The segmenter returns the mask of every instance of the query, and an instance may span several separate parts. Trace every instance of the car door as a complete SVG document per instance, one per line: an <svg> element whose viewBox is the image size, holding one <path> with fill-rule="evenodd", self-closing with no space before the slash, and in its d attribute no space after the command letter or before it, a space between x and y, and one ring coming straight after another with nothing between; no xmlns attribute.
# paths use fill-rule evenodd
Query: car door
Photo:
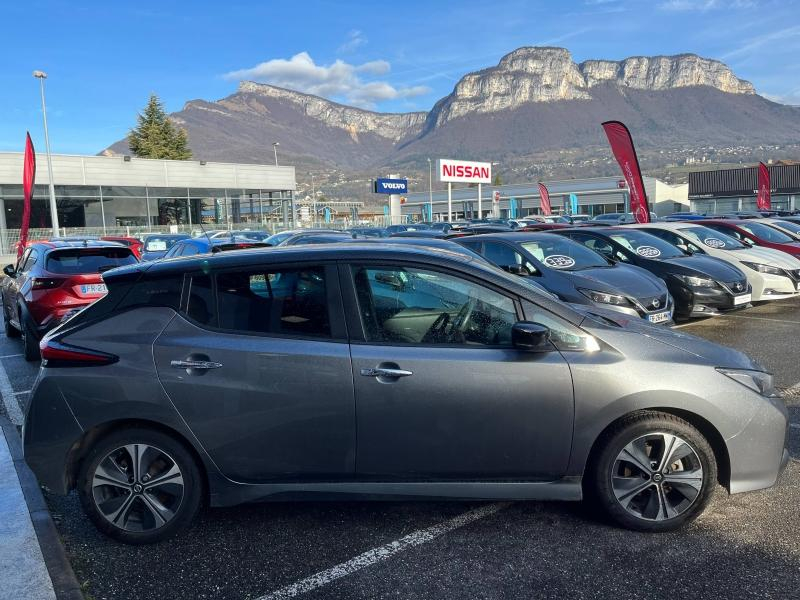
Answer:
<svg viewBox="0 0 800 600"><path fill-rule="evenodd" d="M262 266L188 275L180 314L173 319L154 344L155 361L161 382L174 405L223 473L234 480L254 482L329 479L353 475L355 455L355 422L352 371L335 266L305 265L272 268Z"/></svg>
<svg viewBox="0 0 800 600"><path fill-rule="evenodd" d="M10 284L8 290L10 293L7 301L9 313L16 319L18 303L22 300L30 288L30 280L32 276L32 271L39 260L39 251L35 248L29 248L24 254L22 258L19 262L19 267L16 272L16 276Z"/></svg>
<svg viewBox="0 0 800 600"><path fill-rule="evenodd" d="M14 273L14 277L7 276L3 283L3 297L4 309L9 316L11 316L12 320L16 320L17 316L17 297L19 289L19 281L23 273L22 269L24 266L31 251L29 247L23 254L16 266Z"/></svg>
<svg viewBox="0 0 800 600"><path fill-rule="evenodd" d="M571 376L567 364L560 352L528 353L515 350L510 343L511 326L523 317L516 297L459 273L414 265L364 263L341 267L349 327L356 400L357 444L356 472L358 476L409 480L494 478L553 479L565 472L570 449L574 411Z"/></svg>

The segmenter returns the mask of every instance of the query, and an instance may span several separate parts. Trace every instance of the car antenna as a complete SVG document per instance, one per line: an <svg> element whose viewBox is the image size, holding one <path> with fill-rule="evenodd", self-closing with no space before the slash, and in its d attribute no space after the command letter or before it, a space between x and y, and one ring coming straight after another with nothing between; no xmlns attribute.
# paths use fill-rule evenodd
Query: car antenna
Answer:
<svg viewBox="0 0 800 600"><path fill-rule="evenodd" d="M211 239L208 233L204 228L202 222L202 218L198 220L198 224L200 227L203 234L206 238L209 244L209 247L213 246L212 245Z"/></svg>

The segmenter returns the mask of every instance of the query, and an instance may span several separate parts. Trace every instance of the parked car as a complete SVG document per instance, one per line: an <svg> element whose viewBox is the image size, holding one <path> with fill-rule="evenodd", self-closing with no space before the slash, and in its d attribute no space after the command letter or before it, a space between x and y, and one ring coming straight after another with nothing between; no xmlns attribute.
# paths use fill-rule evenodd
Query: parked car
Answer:
<svg viewBox="0 0 800 600"><path fill-rule="evenodd" d="M747 307L752 299L752 290L743 271L735 266L695 251L691 254L677 245L678 241L658 234L658 230L652 229L647 225L630 225L622 227L581 228L559 232L612 260L638 266L645 269L665 282L675 303L675 317L681 319L718 315L722 311Z"/></svg>
<svg viewBox="0 0 800 600"><path fill-rule="evenodd" d="M779 229L755 219L741 219L739 220L708 220L696 221L701 225L732 237L749 246L756 246L775 249L800 258L800 242L791 235L783 232Z"/></svg>
<svg viewBox="0 0 800 600"><path fill-rule="evenodd" d="M626 213L607 213L595 216L589 221L592 223L598 225L616 225L634 223L636 222L634 214L630 212ZM650 218L653 223L659 220L657 216L654 212L650 212Z"/></svg>
<svg viewBox="0 0 800 600"><path fill-rule="evenodd" d="M447 222L431 222L426 224L431 228L429 229L437 230L441 231L445 233L449 232L452 228L452 224Z"/></svg>
<svg viewBox="0 0 800 600"><path fill-rule="evenodd" d="M143 249L141 259L144 262L156 260L164 257L168 250L176 243L181 240L192 238L187 234L152 234L145 237L143 241Z"/></svg>
<svg viewBox="0 0 800 600"><path fill-rule="evenodd" d="M126 236L101 236L100 239L106 241L110 241L118 243L130 248L137 260L141 260L143 248L143 242L137 238Z"/></svg>
<svg viewBox="0 0 800 600"><path fill-rule="evenodd" d="M424 223L409 223L407 224L402 224L390 225L385 229L389 235L399 232L404 231L427 230L431 227Z"/></svg>
<svg viewBox="0 0 800 600"><path fill-rule="evenodd" d="M789 235L796 240L800 240L800 222L788 220L784 217L779 217L775 218L765 218L758 221L771 226Z"/></svg>
<svg viewBox="0 0 800 600"><path fill-rule="evenodd" d="M663 281L642 269L614 262L574 241L548 233L512 233L506 234L473 236L455 239L458 243L478 253L502 269L514 274L533 278L547 290L565 302L597 306L617 311L655 323L669 323L672 319L673 305L666 286Z"/></svg>
<svg viewBox="0 0 800 600"><path fill-rule="evenodd" d="M390 235L385 228L373 227L357 227L345 230L350 233L353 238L385 238Z"/></svg>
<svg viewBox="0 0 800 600"><path fill-rule="evenodd" d="M678 243L681 250L693 253L702 253L723 260L736 267L745 274L748 282L752 289L752 301L760 301L784 299L795 296L800 290L800 261L794 257L773 249L761 247L750 247L729 236L694 222L675 222L673 223L656 223L638 226L651 234L665 239L670 243Z"/></svg>
<svg viewBox="0 0 800 600"><path fill-rule="evenodd" d="M39 359L39 340L47 332L70 318L106 293L106 287L102 279L102 273L110 269L138 262L131 249L113 242L84 240L80 242L58 241L36 242L28 246L17 265L7 265L4 269L5 277L0 285L0 291L6 335L11 338L22 337L24 359L30 361Z"/></svg>
<svg viewBox="0 0 800 600"><path fill-rule="evenodd" d="M353 240L352 234L344 231L333 231L311 230L307 230L289 237L285 239L278 244L279 247L314 244L319 244L336 243L344 241L349 241Z"/></svg>
<svg viewBox="0 0 800 600"><path fill-rule="evenodd" d="M569 224L559 223L540 223L532 223L517 231L549 231L566 228L571 226Z"/></svg>
<svg viewBox="0 0 800 600"><path fill-rule="evenodd" d="M233 230L231 231L218 231L208 235L212 239L219 239L246 238L260 242L265 240L272 235L268 232L257 230ZM199 237L206 237L201 234Z"/></svg>
<svg viewBox="0 0 800 600"><path fill-rule="evenodd" d="M296 234L301 233L309 230L299 229L289 230L279 232L272 235L268 237L265 241L266 244L270 246L278 246L283 241Z"/></svg>
<svg viewBox="0 0 800 600"><path fill-rule="evenodd" d="M165 259L202 254L214 253L223 251L236 250L261 247L269 247L266 243L246 237L214 238L197 237L180 240L173 245L162 258Z"/></svg>
<svg viewBox="0 0 800 600"><path fill-rule="evenodd" d="M766 370L744 354L686 334L629 319L626 324L593 317L534 292L523 281L473 259L429 249L356 243L222 254L117 269L106 275L108 295L42 340L43 367L31 392L22 436L26 461L49 492L60 495L76 489L85 513L102 532L128 544L162 540L189 525L202 503L222 506L267 499L412 497L578 500L585 498L624 528L656 532L673 530L691 521L706 508L719 481L731 494L770 487L787 463L787 410Z"/></svg>

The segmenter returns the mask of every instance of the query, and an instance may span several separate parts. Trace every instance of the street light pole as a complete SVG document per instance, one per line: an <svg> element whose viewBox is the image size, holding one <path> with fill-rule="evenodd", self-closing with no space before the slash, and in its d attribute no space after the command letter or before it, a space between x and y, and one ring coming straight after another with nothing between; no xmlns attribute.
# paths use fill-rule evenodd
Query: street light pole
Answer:
<svg viewBox="0 0 800 600"><path fill-rule="evenodd" d="M54 237L59 237L59 226L54 185L54 179L47 121L44 82L47 77L47 73L37 70L33 72L33 76L40 80L40 85L42 105L44 130L49 179L49 190L51 218Z"/></svg>
<svg viewBox="0 0 800 600"><path fill-rule="evenodd" d="M274 152L275 165L276 167L278 166L277 147L279 146L279 142L275 142L272 144Z"/></svg>
<svg viewBox="0 0 800 600"><path fill-rule="evenodd" d="M312 227L315 227L316 223L316 198L314 180L314 176L312 172L311 176L312 182Z"/></svg>
<svg viewBox="0 0 800 600"><path fill-rule="evenodd" d="M429 219L433 222L433 216L432 209L433 211L432 202L432 162L430 157L427 160L429 164Z"/></svg>

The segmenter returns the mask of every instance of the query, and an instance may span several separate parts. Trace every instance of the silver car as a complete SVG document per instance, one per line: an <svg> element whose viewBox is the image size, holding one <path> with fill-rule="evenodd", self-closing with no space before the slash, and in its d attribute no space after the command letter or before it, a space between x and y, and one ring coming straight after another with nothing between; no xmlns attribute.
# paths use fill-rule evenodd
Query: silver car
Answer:
<svg viewBox="0 0 800 600"><path fill-rule="evenodd" d="M105 273L108 295L42 339L42 367L27 408L23 435L26 460L43 484L61 494L76 488L85 512L102 532L126 543L148 543L176 533L191 521L202 502L221 507L252 501L334 497L589 500L620 526L643 531L670 531L697 517L707 505L718 482L734 494L773 486L786 462L787 409L774 390L771 376L744 354L694 337L629 319L590 314L538 294L518 278L469 257L443 249L350 243L232 252L142 264Z"/></svg>

